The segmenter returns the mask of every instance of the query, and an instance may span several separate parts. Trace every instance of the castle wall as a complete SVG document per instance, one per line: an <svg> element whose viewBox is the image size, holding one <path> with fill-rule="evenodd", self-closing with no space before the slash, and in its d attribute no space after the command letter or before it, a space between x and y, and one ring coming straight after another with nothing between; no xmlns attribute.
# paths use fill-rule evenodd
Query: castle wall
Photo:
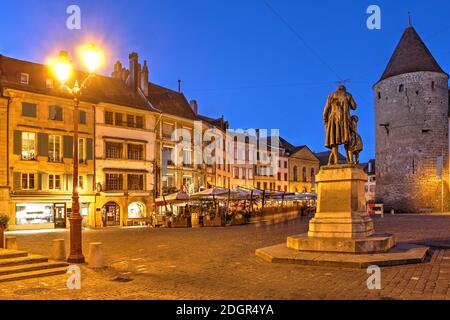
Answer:
<svg viewBox="0 0 450 320"><path fill-rule="evenodd" d="M376 155L376 200L384 202L386 210L394 209L398 212L417 212L424 208L432 208L436 212L449 210L449 188L448 184L449 176L449 141L448 132L449 128L448 115L449 104L448 89L448 76L442 73L430 72L416 72L395 76L384 80L374 85L375 101ZM443 156L442 177L438 175L439 156Z"/></svg>

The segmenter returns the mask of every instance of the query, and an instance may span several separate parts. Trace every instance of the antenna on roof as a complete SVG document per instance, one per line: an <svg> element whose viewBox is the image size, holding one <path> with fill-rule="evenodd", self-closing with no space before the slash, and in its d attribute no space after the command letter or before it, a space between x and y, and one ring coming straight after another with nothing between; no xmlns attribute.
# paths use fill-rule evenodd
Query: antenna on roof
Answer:
<svg viewBox="0 0 450 320"><path fill-rule="evenodd" d="M412 25L411 13L412 12L408 11L408 27L411 27Z"/></svg>
<svg viewBox="0 0 450 320"><path fill-rule="evenodd" d="M178 92L181 93L181 80L178 80Z"/></svg>

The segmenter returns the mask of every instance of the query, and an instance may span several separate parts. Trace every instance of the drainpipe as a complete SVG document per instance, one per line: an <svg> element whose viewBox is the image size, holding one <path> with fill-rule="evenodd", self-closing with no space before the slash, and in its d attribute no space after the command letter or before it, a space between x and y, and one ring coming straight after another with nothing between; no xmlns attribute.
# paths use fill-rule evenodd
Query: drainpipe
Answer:
<svg viewBox="0 0 450 320"><path fill-rule="evenodd" d="M9 145L10 147L9 138L10 134L9 133L9 120L10 116L9 114L11 99L10 97L7 97L8 102L7 103L7 115L6 134L6 158L7 186L10 187L10 181L9 162ZM3 91L2 94L3 96Z"/></svg>

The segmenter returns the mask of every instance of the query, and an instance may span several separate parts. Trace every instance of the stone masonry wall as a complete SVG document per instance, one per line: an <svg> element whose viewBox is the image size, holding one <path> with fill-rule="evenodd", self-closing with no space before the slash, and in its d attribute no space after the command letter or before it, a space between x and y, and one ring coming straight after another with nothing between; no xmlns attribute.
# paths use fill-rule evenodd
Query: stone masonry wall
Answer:
<svg viewBox="0 0 450 320"><path fill-rule="evenodd" d="M417 212L424 208L433 208L433 211L439 212L443 203L445 212L449 209L449 188L448 184L449 164L448 111L449 107L448 88L448 77L444 74L432 72L416 72L395 76L384 80L374 85L375 103L376 154L376 200L384 202L386 210L394 209L398 212ZM437 174L437 158L443 154L443 176L442 180Z"/></svg>

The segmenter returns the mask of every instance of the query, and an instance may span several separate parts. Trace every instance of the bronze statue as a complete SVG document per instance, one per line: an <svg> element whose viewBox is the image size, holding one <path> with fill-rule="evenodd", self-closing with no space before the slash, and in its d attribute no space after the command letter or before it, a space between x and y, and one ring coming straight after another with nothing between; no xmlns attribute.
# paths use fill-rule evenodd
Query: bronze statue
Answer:
<svg viewBox="0 0 450 320"><path fill-rule="evenodd" d="M357 124L359 119L356 115L352 115L350 119L350 139L349 143L345 145L347 160L350 163L359 164L359 154L363 149L363 144L361 136L358 134L357 129Z"/></svg>
<svg viewBox="0 0 450 320"><path fill-rule="evenodd" d="M350 109L356 110L357 105L351 94L347 92L345 86L340 85L335 92L329 95L324 110L323 116L326 132L326 137L325 146L331 149L328 165L334 165L339 163L338 152L339 145L345 145L347 149L352 151L347 152L347 163L353 163L359 159L353 159L353 155L356 152L358 158L359 153L362 149L362 139L359 137L360 142L355 142L357 139L356 127L355 125L354 130L351 122ZM354 141L352 141L352 135L354 135ZM361 150L357 150L359 147Z"/></svg>

